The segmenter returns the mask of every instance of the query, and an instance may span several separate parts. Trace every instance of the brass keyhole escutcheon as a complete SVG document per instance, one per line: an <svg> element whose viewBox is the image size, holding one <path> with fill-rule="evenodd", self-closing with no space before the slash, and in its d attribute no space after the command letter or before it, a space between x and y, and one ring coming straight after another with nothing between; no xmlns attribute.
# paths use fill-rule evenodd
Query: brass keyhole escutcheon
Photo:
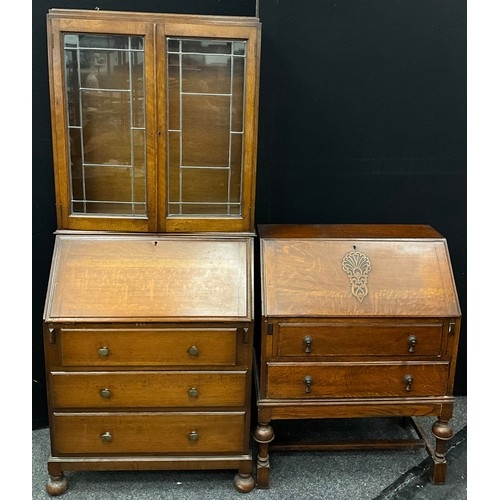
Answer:
<svg viewBox="0 0 500 500"><path fill-rule="evenodd" d="M192 442L198 441L199 437L198 433L195 431L191 431L188 437L189 441L193 441Z"/></svg>
<svg viewBox="0 0 500 500"><path fill-rule="evenodd" d="M406 386L405 389L408 393L409 392L412 390L412 385L414 380L412 375L410 374L406 374L404 377L404 382Z"/></svg>
<svg viewBox="0 0 500 500"><path fill-rule="evenodd" d="M411 353L415 352L415 348L417 340L416 336L414 335L409 335L407 341L409 347L408 350Z"/></svg>
<svg viewBox="0 0 500 500"><path fill-rule="evenodd" d="M105 433L101 434L101 440L104 442L111 442L112 440L112 436L110 432L103 432Z"/></svg>
<svg viewBox="0 0 500 500"><path fill-rule="evenodd" d="M307 393L311 393L311 386L313 383L313 377L309 375L308 375L304 377L304 380L303 380L306 386L305 391Z"/></svg>
<svg viewBox="0 0 500 500"><path fill-rule="evenodd" d="M312 352L312 344L313 340L311 336L308 335L303 338L303 342L305 347L305 353L309 353L308 354Z"/></svg>
<svg viewBox="0 0 500 500"><path fill-rule="evenodd" d="M107 388L105 388L100 391L100 393L101 397L106 399L110 399L111 395L111 391Z"/></svg>
<svg viewBox="0 0 500 500"><path fill-rule="evenodd" d="M187 351L189 355L195 357L199 356L200 352L196 345L192 345Z"/></svg>
<svg viewBox="0 0 500 500"><path fill-rule="evenodd" d="M188 390L188 396L192 398L197 398L199 395L199 390L198 392L197 388L193 387Z"/></svg>
<svg viewBox="0 0 500 500"><path fill-rule="evenodd" d="M107 357L109 354L109 348L106 346L104 346L98 349L98 355L101 357Z"/></svg>

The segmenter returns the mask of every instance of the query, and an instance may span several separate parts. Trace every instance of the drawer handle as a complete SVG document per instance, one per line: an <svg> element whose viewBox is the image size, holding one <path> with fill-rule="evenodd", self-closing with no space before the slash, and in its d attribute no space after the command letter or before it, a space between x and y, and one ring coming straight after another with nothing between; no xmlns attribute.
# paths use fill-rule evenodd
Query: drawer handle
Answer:
<svg viewBox="0 0 500 500"><path fill-rule="evenodd" d="M109 351L108 347L104 346L98 349L98 355L101 357L107 357L109 355Z"/></svg>
<svg viewBox="0 0 500 500"><path fill-rule="evenodd" d="M200 352L196 345L192 345L187 351L189 355L195 357L199 356Z"/></svg>
<svg viewBox="0 0 500 500"><path fill-rule="evenodd" d="M309 375L308 375L304 377L304 382L306 386L305 391L307 393L311 393L311 386L313 383L313 377Z"/></svg>
<svg viewBox="0 0 500 500"><path fill-rule="evenodd" d="M309 353L308 354L312 352L312 344L313 340L311 336L308 335L303 338L303 342L305 346L305 353Z"/></svg>
<svg viewBox="0 0 500 500"><path fill-rule="evenodd" d="M408 351L411 353L415 352L415 346L417 341L417 337L414 335L409 335L407 341L409 347Z"/></svg>
<svg viewBox="0 0 500 500"><path fill-rule="evenodd" d="M195 387L188 389L188 396L192 398L197 398L199 396L199 392Z"/></svg>
<svg viewBox="0 0 500 500"><path fill-rule="evenodd" d="M191 431L189 435L188 436L189 441L196 442L194 441L198 441L199 437L198 433L195 431Z"/></svg>
<svg viewBox="0 0 500 500"><path fill-rule="evenodd" d="M112 440L112 436L110 432L103 432L105 433L101 434L101 440L104 442L111 442Z"/></svg>
<svg viewBox="0 0 500 500"><path fill-rule="evenodd" d="M110 399L111 395L111 391L107 388L105 388L100 391L100 393L101 397L106 399Z"/></svg>
<svg viewBox="0 0 500 500"><path fill-rule="evenodd" d="M412 389L412 385L414 380L412 375L410 374L406 374L403 379L406 386L405 390L409 393Z"/></svg>

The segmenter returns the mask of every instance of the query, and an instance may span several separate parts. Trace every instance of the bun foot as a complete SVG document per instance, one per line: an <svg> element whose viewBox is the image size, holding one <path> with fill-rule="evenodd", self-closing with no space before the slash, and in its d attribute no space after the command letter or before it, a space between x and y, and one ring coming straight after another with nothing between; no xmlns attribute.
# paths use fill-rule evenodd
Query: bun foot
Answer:
<svg viewBox="0 0 500 500"><path fill-rule="evenodd" d="M253 490L255 483L253 476L250 474L246 474L238 473L234 479L234 485L237 490L242 493L247 493Z"/></svg>
<svg viewBox="0 0 500 500"><path fill-rule="evenodd" d="M67 478L62 474L58 476L50 476L46 484L46 490L49 495L53 496L57 496L63 494L67 490L68 486Z"/></svg>

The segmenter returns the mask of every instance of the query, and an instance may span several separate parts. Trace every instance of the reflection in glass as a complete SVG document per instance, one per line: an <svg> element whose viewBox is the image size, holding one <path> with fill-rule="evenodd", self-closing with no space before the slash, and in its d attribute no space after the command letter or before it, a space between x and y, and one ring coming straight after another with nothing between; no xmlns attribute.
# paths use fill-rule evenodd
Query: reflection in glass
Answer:
<svg viewBox="0 0 500 500"><path fill-rule="evenodd" d="M241 204L244 119L243 114L244 84L246 45L244 41L167 38L167 98L168 150L167 181L168 189L167 214L172 215L204 215L241 216Z"/></svg>
<svg viewBox="0 0 500 500"><path fill-rule="evenodd" d="M85 214L144 216L146 212L146 180L144 78L144 57L143 38L139 36L67 34L63 38L64 46L67 120L68 126L72 214Z"/></svg>

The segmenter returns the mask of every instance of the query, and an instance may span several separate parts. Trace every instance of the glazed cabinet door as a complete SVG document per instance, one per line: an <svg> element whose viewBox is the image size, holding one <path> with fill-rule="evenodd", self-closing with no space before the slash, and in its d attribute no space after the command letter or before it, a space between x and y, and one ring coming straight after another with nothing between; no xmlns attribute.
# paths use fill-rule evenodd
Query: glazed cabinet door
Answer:
<svg viewBox="0 0 500 500"><path fill-rule="evenodd" d="M58 227L64 229L89 230L146 231L155 229L155 164L154 63L154 41L152 25L145 22L123 21L110 21L53 17L48 18L50 88L51 92L53 140Z"/></svg>
<svg viewBox="0 0 500 500"><path fill-rule="evenodd" d="M254 18L239 18L83 11L53 10L48 16L49 61L58 229L163 232L225 231L230 232L253 231L258 91L258 64L260 48L260 23Z"/></svg>
<svg viewBox="0 0 500 500"><path fill-rule="evenodd" d="M253 203L254 199L257 109L257 63L259 51L257 26L222 24L214 28L199 24L168 23L158 25L157 34L159 81L164 77L165 85L161 87L158 95L159 113L159 218L161 231L247 231L253 229Z"/></svg>

